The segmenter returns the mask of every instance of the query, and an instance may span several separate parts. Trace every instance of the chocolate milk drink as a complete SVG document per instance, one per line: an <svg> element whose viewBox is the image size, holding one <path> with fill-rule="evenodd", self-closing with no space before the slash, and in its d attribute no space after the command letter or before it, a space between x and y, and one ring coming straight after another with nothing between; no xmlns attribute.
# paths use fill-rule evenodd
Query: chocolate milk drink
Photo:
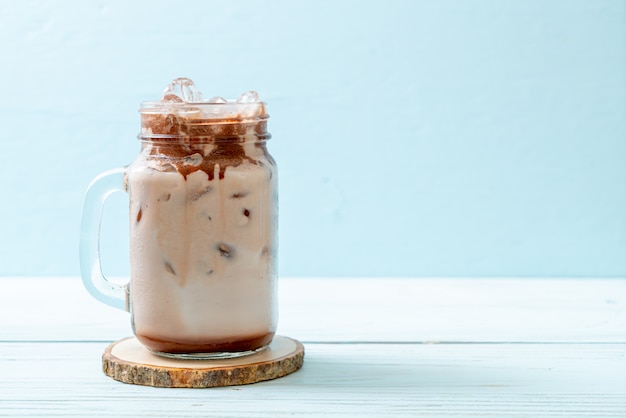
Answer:
<svg viewBox="0 0 626 418"><path fill-rule="evenodd" d="M243 93L236 101L217 97L204 101L190 79L175 79L165 90L161 99L141 103L140 155L122 172L124 188L130 196L130 259L131 275L124 307L130 310L133 330L139 341L154 353L175 358L220 358L247 355L263 349L271 342L277 326L276 279L277 181L276 166L265 145L268 139L266 106L254 92ZM97 285L98 277L85 281L91 292ZM94 274L90 263L84 262L83 274ZM119 300L119 293L111 296Z"/></svg>

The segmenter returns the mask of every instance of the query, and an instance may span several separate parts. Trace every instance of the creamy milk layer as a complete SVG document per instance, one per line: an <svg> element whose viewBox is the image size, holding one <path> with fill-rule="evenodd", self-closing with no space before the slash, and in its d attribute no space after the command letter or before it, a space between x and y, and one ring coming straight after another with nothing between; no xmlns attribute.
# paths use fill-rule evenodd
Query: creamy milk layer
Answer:
<svg viewBox="0 0 626 418"><path fill-rule="evenodd" d="M275 180L270 178L272 171L250 163L244 163L238 167L227 169L222 180L216 175L211 182L203 171L196 171L185 178L178 172L159 172L148 169L136 171L128 178L131 195L131 263L134 267L131 291L133 316L136 334L156 339L186 342L251 338L275 331L276 316L274 310L267 307L274 307L273 258L275 238L273 231Z"/></svg>
<svg viewBox="0 0 626 418"><path fill-rule="evenodd" d="M166 108L142 113L142 155L127 169L127 183L130 196L131 304L134 331L141 342L153 351L172 352L246 351L256 349L270 342L275 330L277 318L276 309L275 257L276 249L276 167L265 147L265 119L232 113L225 117L205 118L216 110L208 107L200 112L190 112L183 106Z"/></svg>

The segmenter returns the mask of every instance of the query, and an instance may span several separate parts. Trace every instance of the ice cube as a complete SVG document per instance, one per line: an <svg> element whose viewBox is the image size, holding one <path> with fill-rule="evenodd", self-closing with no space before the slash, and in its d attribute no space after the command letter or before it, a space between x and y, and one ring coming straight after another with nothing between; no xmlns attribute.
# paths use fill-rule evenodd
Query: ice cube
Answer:
<svg viewBox="0 0 626 418"><path fill-rule="evenodd" d="M257 92L252 90L247 92L246 92L239 96L238 100L237 98L237 103L256 103L260 102L259 96Z"/></svg>
<svg viewBox="0 0 626 418"><path fill-rule="evenodd" d="M208 103L227 103L227 100L220 96L215 96L208 100Z"/></svg>
<svg viewBox="0 0 626 418"><path fill-rule="evenodd" d="M188 78L183 77L174 79L164 90L162 96L162 101L180 102L197 103L202 102L202 94L197 88L192 80Z"/></svg>
<svg viewBox="0 0 626 418"><path fill-rule="evenodd" d="M187 165L190 165L196 167L203 163L203 156L198 153L194 153L194 154L187 156L183 157L183 163Z"/></svg>
<svg viewBox="0 0 626 418"><path fill-rule="evenodd" d="M182 103L183 101L181 98L174 94L170 93L163 95L161 101L164 102L171 102Z"/></svg>

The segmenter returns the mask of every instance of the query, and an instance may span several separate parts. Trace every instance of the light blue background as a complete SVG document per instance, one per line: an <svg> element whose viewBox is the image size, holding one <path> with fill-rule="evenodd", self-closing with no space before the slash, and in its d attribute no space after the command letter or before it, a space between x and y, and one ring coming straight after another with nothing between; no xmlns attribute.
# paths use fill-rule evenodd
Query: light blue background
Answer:
<svg viewBox="0 0 626 418"><path fill-rule="evenodd" d="M619 0L559 1L226 1L62 1L0 0L0 117L2 201L0 207L0 275L78 275L78 230L83 193L90 180L101 171L131 162L138 150L138 101L158 97L166 83L178 76L192 77L206 94L232 97L253 88L270 104L271 150L280 165L280 269L282 276L626 276L626 2ZM103 242L105 273L119 275L127 274L126 197L120 194L107 205Z"/></svg>

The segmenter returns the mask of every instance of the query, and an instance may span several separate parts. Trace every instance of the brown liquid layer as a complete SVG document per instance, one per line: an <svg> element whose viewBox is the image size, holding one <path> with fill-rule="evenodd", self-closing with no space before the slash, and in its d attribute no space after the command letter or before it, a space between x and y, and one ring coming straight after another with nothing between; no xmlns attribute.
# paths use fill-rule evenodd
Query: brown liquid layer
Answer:
<svg viewBox="0 0 626 418"><path fill-rule="evenodd" d="M170 113L162 114L141 114L141 127L150 130L150 135L158 135L160 140L164 140L164 136L183 137L185 143L199 143L206 142L210 138L211 142L218 141L222 138L245 135L250 127L262 139L266 139L267 131L267 114L263 117L252 120L242 120L237 118L231 119L207 119L187 118Z"/></svg>
<svg viewBox="0 0 626 418"><path fill-rule="evenodd" d="M141 139L154 140L154 146L149 153L160 157L167 156L172 158L170 162L185 178L193 172L200 170L206 173L210 181L214 179L214 167L219 164L219 179L223 179L225 171L228 167L237 167L245 160L255 164L260 163L246 155L242 144L252 140L256 142L256 146L262 148L265 156L269 156L265 147L265 143L271 136L267 131L267 114L263 111L264 116L248 121L237 119L207 119L187 118L173 114L142 114L142 129L151 132ZM204 157L200 165L189 165L183 159L194 154L199 154ZM215 148L208 155L204 155L203 144L214 144ZM255 133L248 139L250 129Z"/></svg>
<svg viewBox="0 0 626 418"><path fill-rule="evenodd" d="M231 338L227 339L209 340L200 341L196 340L192 341L181 341L167 340L157 337L139 334L136 334L137 339L147 348L152 351L165 353L176 354L209 353L232 352L241 352L255 350L269 344L272 340L274 336L275 332L270 332L265 334L249 337L245 337L237 339Z"/></svg>
<svg viewBox="0 0 626 418"><path fill-rule="evenodd" d="M151 155L155 155L161 158L164 156L173 157L170 161L183 176L186 179L189 174L199 170L204 171L207 175L210 181L214 179L214 172L215 165L219 164L220 168L219 175L220 180L224 178L224 173L228 167L237 167L245 160L253 164L258 164L257 161L247 156L242 145L234 140L231 142L222 142L216 143L216 148L207 155L203 157L202 162L197 166L186 164L183 158L203 151L185 144L162 144L154 146L151 151ZM260 148L265 146L262 142Z"/></svg>

